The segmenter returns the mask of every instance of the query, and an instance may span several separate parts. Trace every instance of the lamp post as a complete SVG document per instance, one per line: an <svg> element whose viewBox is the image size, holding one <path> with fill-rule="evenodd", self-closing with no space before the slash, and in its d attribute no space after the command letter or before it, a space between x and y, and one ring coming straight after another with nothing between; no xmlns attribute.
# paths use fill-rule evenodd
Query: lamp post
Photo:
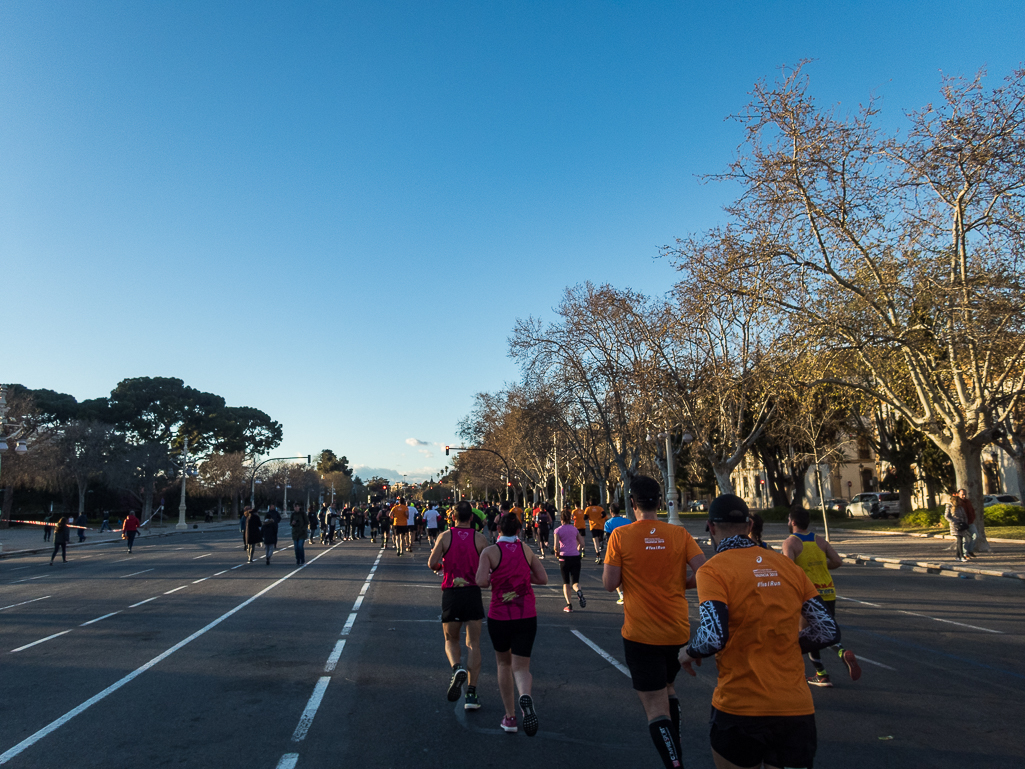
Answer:
<svg viewBox="0 0 1025 769"><path fill-rule="evenodd" d="M272 461L281 461L291 459L306 459L307 465L311 465L312 455L297 455L299 456L277 457L269 458L257 464L254 457L254 465L251 477L251 496L250 507L255 508L255 486L257 482L256 478L256 474L259 468L265 464Z"/></svg>
<svg viewBox="0 0 1025 769"><path fill-rule="evenodd" d="M677 493L675 482L675 460L670 429L667 427L665 431L658 433L657 438L665 440L666 460L666 498L668 523L679 526L684 525L678 516ZM685 429L681 437L684 444L690 444L693 440L693 435ZM649 434L648 441L653 440Z"/></svg>
<svg viewBox="0 0 1025 769"><path fill-rule="evenodd" d="M185 530L188 528L185 517L186 515L186 481L189 474L196 475L195 469L190 468L188 460L188 439L185 435L183 443L183 450L181 464L181 497L179 507L179 520L176 526L176 530Z"/></svg>

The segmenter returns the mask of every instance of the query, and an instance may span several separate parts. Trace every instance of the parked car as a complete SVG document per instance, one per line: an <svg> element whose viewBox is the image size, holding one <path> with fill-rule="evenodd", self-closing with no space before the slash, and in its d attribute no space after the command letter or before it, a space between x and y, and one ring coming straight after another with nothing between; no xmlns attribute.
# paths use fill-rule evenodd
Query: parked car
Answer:
<svg viewBox="0 0 1025 769"><path fill-rule="evenodd" d="M688 505L688 511L693 512L703 512L708 510L709 503L706 499L692 500Z"/></svg>
<svg viewBox="0 0 1025 769"><path fill-rule="evenodd" d="M847 516L852 517L868 517L874 519L890 517L899 518L902 512L899 495L895 493L883 492L865 492L854 497L847 507Z"/></svg>
<svg viewBox="0 0 1025 769"><path fill-rule="evenodd" d="M1021 501L1017 496L1008 494L1000 494L996 495L987 495L983 497L984 507L991 507L995 505L1021 505Z"/></svg>
<svg viewBox="0 0 1025 769"><path fill-rule="evenodd" d="M827 512L845 513L848 503L845 499L828 499L826 502L826 508Z"/></svg>

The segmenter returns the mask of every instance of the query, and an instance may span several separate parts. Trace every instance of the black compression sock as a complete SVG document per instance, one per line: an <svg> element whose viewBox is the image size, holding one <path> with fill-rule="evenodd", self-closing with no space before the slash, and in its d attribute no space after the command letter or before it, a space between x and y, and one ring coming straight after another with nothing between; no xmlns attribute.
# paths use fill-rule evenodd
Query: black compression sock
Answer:
<svg viewBox="0 0 1025 769"><path fill-rule="evenodd" d="M475 694L476 688L476 686L467 685L466 690L466 694L468 695Z"/></svg>
<svg viewBox="0 0 1025 769"><path fill-rule="evenodd" d="M682 769L682 763L677 746L678 740L674 740L672 736L672 722L664 716L649 722L649 731L653 742L661 758L666 769Z"/></svg>
<svg viewBox="0 0 1025 769"><path fill-rule="evenodd" d="M669 702L670 718L673 728L673 735L679 749L679 741L681 717L681 712L679 699L675 696L669 696Z"/></svg>
<svg viewBox="0 0 1025 769"><path fill-rule="evenodd" d="M461 663L457 663L452 665L452 671L454 672L461 667Z"/></svg>

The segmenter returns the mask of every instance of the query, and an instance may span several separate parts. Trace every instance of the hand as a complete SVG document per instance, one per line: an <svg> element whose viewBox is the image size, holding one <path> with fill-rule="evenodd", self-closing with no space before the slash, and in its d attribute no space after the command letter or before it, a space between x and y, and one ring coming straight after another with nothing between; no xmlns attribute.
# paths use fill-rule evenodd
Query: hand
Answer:
<svg viewBox="0 0 1025 769"><path fill-rule="evenodd" d="M687 652L686 647L680 650L678 657L682 667L691 677L696 677L696 672L693 667L701 667L701 659L691 657Z"/></svg>

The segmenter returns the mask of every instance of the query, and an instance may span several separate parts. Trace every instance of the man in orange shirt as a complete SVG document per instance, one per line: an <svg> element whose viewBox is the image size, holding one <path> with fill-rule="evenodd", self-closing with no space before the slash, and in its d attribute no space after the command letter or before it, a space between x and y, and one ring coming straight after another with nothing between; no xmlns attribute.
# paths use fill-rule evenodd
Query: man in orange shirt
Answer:
<svg viewBox="0 0 1025 769"><path fill-rule="evenodd" d="M712 698L711 746L716 769L769 766L811 769L817 742L812 696L806 682L802 654L839 642L839 630L804 571L783 554L759 547L748 537L751 527L748 508L741 498L723 494L710 504L708 525L716 553L696 575L701 623L690 643L679 654L681 665L692 675L701 658L716 655L718 682Z"/></svg>
<svg viewBox="0 0 1025 769"><path fill-rule="evenodd" d="M391 508L390 513L393 523L392 527L395 537L397 556L402 556L404 549L408 548L408 537L407 533L409 529L408 523L409 509L402 496L397 499L396 505Z"/></svg>
<svg viewBox="0 0 1025 769"><path fill-rule="evenodd" d="M602 583L609 593L622 586L625 600L622 633L626 661L632 680L648 719L650 736L666 768L682 767L680 747L680 705L675 693L674 680L681 667L677 654L690 637L686 588L694 586L694 577L688 579L687 568L695 572L706 562L702 550L685 528L658 521L657 510L662 497L659 484L648 476L638 476L631 480L630 497L636 517L635 522L615 528L609 537Z"/></svg>
<svg viewBox="0 0 1025 769"><path fill-rule="evenodd" d="M595 563L601 563L600 555L604 538L604 527L606 516L604 509L600 506L592 499L589 506L583 511L590 524L591 538L595 553Z"/></svg>
<svg viewBox="0 0 1025 769"><path fill-rule="evenodd" d="M520 523L520 530L518 535L522 541L523 535L524 509L515 504L508 512L514 514Z"/></svg>

